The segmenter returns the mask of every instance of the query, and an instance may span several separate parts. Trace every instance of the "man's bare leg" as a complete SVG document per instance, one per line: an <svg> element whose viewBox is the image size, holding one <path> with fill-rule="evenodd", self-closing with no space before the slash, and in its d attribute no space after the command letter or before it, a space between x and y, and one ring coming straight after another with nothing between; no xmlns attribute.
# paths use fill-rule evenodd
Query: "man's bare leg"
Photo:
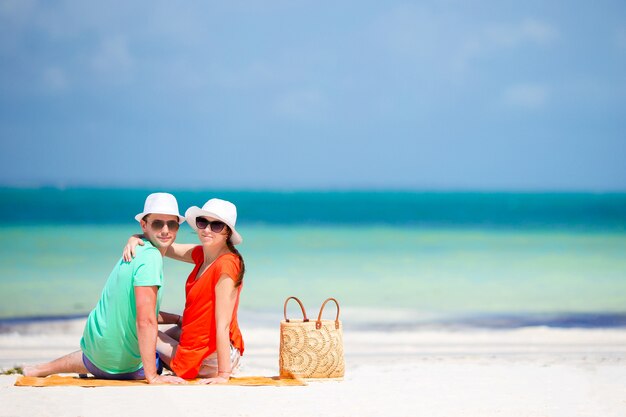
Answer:
<svg viewBox="0 0 626 417"><path fill-rule="evenodd" d="M180 341L180 336L182 332L182 328L176 325L163 332L173 339L177 341Z"/></svg>
<svg viewBox="0 0 626 417"><path fill-rule="evenodd" d="M156 349L159 355L160 360L170 369L170 363L176 352L179 342L164 332L160 331L159 330L158 335Z"/></svg>
<svg viewBox="0 0 626 417"><path fill-rule="evenodd" d="M82 358L82 351L80 350L69 354L50 362L31 366L26 366L22 369L25 376L40 377L44 377L52 374L61 373L83 373L85 374L89 372L85 367Z"/></svg>

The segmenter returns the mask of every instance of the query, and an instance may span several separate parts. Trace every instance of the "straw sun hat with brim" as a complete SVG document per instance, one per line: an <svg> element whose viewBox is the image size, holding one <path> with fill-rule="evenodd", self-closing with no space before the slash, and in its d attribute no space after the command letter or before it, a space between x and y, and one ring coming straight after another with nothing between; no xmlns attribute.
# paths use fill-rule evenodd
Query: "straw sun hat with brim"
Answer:
<svg viewBox="0 0 626 417"><path fill-rule="evenodd" d="M210 217L224 222L232 231L231 241L233 245L240 244L243 240L240 234L236 231L235 226L237 218L237 210L235 205L228 201L214 198L209 200L200 208L196 206L190 207L185 213L185 217L189 225L195 230L197 230L196 221L196 217Z"/></svg>
<svg viewBox="0 0 626 417"><path fill-rule="evenodd" d="M179 217L179 224L182 224L186 218L179 214L178 206L176 198L172 194L159 192L160 193L152 193L146 198L143 212L136 215L135 219L140 222L147 214L156 214L173 215Z"/></svg>

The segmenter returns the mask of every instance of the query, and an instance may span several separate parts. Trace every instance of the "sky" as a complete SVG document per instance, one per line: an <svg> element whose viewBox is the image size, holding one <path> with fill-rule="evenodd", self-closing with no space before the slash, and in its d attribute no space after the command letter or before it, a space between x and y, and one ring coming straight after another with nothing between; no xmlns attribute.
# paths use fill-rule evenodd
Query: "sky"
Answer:
<svg viewBox="0 0 626 417"><path fill-rule="evenodd" d="M389 189L434 190L626 191L626 1L447 1L225 1L64 1L0 0L0 185L24 187L55 186L220 188L225 189Z"/></svg>

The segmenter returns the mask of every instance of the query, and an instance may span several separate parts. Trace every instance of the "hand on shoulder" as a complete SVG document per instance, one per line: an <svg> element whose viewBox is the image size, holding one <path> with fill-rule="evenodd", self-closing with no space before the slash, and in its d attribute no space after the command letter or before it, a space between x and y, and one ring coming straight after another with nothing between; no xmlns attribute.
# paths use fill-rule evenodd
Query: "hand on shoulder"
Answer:
<svg viewBox="0 0 626 417"><path fill-rule="evenodd" d="M123 258L124 262L130 262L136 256L135 249L137 245L143 246L144 244L143 240L141 239L141 235L132 235L129 239L123 250Z"/></svg>

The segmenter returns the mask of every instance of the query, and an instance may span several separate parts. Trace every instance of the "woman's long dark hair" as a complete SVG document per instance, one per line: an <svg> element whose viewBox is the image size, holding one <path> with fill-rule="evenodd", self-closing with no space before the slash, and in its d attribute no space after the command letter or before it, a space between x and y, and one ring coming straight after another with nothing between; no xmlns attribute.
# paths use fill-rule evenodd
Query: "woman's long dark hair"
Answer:
<svg viewBox="0 0 626 417"><path fill-rule="evenodd" d="M240 270L237 278L235 282L235 288L239 287L242 283L243 278L245 271L245 265L243 257L233 244L231 239L232 233L232 229L228 228L227 246L230 251L238 256L240 261Z"/></svg>

